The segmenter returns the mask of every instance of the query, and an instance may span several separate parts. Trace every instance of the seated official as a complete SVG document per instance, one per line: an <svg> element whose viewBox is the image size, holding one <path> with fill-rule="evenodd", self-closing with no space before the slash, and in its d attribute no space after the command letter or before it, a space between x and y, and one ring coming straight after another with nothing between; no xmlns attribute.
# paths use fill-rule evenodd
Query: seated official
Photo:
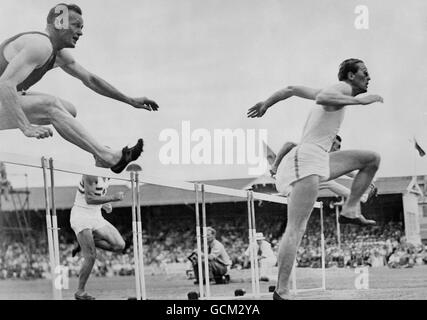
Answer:
<svg viewBox="0 0 427 320"><path fill-rule="evenodd" d="M229 275L227 274L231 265L231 261L222 243L216 240L216 231L213 227L208 227L207 230L208 258L209 270L209 281L214 280L217 284L224 283L229 283ZM198 256L195 250L188 258L191 262L193 267L194 273L196 279L195 284L199 283ZM204 260L203 253L202 255L202 263L203 269L202 273L203 281L205 281Z"/></svg>

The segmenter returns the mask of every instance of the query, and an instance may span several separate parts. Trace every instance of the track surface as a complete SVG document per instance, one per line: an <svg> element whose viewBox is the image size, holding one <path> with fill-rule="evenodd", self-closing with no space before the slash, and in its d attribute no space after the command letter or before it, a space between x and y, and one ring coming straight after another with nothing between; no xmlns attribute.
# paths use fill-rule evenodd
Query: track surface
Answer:
<svg viewBox="0 0 427 320"><path fill-rule="evenodd" d="M369 290L355 290L355 283L357 275L354 269L326 269L326 291L321 290L300 292L293 296L297 300L414 300L427 300L427 266L418 266L407 269L390 269L386 267L369 269ZM199 291L199 286L193 284L193 280L188 280L184 274L174 274L172 275L146 275L147 297L152 300L186 300L188 291ZM20 280L0 280L0 300L12 299L17 300L43 300L52 298L51 282L45 279L28 281ZM120 300L135 296L135 277L116 277L104 278L90 277L87 288L88 292L96 296L98 300ZM234 290L240 288L245 289L247 293L251 294L250 270L232 270L230 274L232 281L226 285L219 285L211 284L211 295L223 299L234 298ZM321 287L321 275L319 269L297 269L297 288L312 288ZM69 281L69 290L63 290L63 299L73 299L73 294L77 285L77 279L72 277ZM261 282L261 292L267 294L257 298L261 300L271 300L271 294L268 294L268 287L275 284L275 279L269 282ZM242 299L253 299L249 294Z"/></svg>

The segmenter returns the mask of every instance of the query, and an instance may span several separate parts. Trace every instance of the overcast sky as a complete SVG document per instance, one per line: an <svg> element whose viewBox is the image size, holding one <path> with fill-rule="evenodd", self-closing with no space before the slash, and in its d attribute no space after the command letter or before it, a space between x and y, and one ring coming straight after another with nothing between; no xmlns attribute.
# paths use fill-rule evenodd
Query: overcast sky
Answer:
<svg viewBox="0 0 427 320"><path fill-rule="evenodd" d="M158 102L160 109L158 113L150 113L98 95L59 69L49 72L32 90L56 95L73 103L78 108L78 119L101 142L115 148L134 143L141 136L145 141L145 152L139 162L147 173L179 180L242 178L248 176L248 165L201 165L191 164L165 165L160 162L159 153L166 143L159 138L162 130L170 128L181 132L182 121L190 121L191 130L205 129L213 135L214 129L268 129L268 143L276 152L286 140L299 141L306 116L313 105L313 101L293 99L275 105L262 119L246 119L247 109L287 85L304 85L320 88L335 83L339 63L346 58L357 57L365 61L372 78L369 91L384 96L384 104L348 107L341 131L344 149L356 148L374 150L381 154L382 161L378 176L397 176L427 173L427 157L419 158L409 140L414 134L427 149L427 66L425 62L427 27L427 2L421 0L397 1L359 1L325 0L321 1L247 0L138 0L132 1L93 0L74 2L82 7L85 24L83 36L71 52L82 65L131 96L147 96ZM18 130L0 131L1 151L37 156L46 155L62 161L78 163L93 168L93 159L90 155L64 140L55 132L54 137L40 141L24 137ZM0 38L5 39L21 31L44 30L47 11L58 2L47 0L1 0ZM354 25L357 5L366 5L369 10L369 30L357 30ZM22 178L13 174L28 172L33 185L40 185L40 173L7 165L10 178L20 184ZM75 179L61 176L57 184L73 184Z"/></svg>

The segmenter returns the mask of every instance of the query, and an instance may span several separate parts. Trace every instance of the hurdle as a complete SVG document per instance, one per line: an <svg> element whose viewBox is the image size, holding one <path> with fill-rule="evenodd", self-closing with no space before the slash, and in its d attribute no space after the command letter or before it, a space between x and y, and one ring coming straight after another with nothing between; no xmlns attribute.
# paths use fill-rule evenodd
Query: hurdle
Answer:
<svg viewBox="0 0 427 320"><path fill-rule="evenodd" d="M54 183L53 164L53 160L49 158L49 164L44 156L41 159L41 165L43 173L44 189L46 212L46 225L48 241L48 247L50 262L52 285L52 293L54 300L62 300L62 288L61 283L58 284L57 278L61 271L60 268L59 243L57 220L54 193ZM49 185L47 177L47 168L49 168L50 178L51 202L49 199Z"/></svg>
<svg viewBox="0 0 427 320"><path fill-rule="evenodd" d="M55 192L54 171L76 174L85 174L119 180L131 183L132 199L132 218L134 255L136 294L137 300L146 300L146 296L144 270L142 236L141 209L139 191L139 175L137 171L130 171L130 179L123 173L118 175L111 173L106 169L96 168L87 169L87 168L55 161L55 168L53 159L42 156L41 158L20 155L0 152L0 159L2 162L15 165L42 169L45 204L47 236L48 244L49 262L52 287L52 296L54 300L59 300L63 299L62 292L62 284L59 245L59 239L55 200ZM48 179L48 172L49 170L50 179Z"/></svg>
<svg viewBox="0 0 427 320"><path fill-rule="evenodd" d="M139 184L139 175L137 171L131 171L130 174L132 197L132 226L133 242L134 258L136 290L136 300L147 300L146 293L145 282L144 269L143 256L142 233L142 227L140 207Z"/></svg>
<svg viewBox="0 0 427 320"><path fill-rule="evenodd" d="M250 256L251 276L252 292L254 295L257 294L256 274L257 274L255 270L256 260L256 254L254 250L253 231L252 209L253 195L251 191L247 191L247 202L248 224L248 233L250 252L249 250Z"/></svg>
<svg viewBox="0 0 427 320"><path fill-rule="evenodd" d="M157 177L145 176L141 178L138 173L131 171L130 177L123 173L115 174L106 169L93 167L89 169L78 165L56 161L51 158L48 164L45 157L39 158L0 152L0 160L6 163L42 169L43 173L46 210L46 221L48 233L48 240L50 264L52 276L52 294L55 299L62 299L61 289L57 289L55 282L56 277L55 270L60 269L58 235L58 230L55 205L53 203L51 212L51 202L54 202L54 172L61 172L75 174L84 174L108 178L125 182L131 184L132 196L132 222L135 274L136 297L139 301L147 299L145 284L143 254L141 209L139 185L143 183L170 187L195 192L196 227L198 262L199 270L203 270L201 261L202 251L201 239L203 230L203 238L204 264L208 267L208 262L206 230L206 203L205 194L210 193L246 199L248 206L248 228L249 244L255 244L256 225L255 220L256 215L254 201L256 200L283 204L287 205L287 199L282 196L261 193L250 190L241 190L191 182L177 181ZM260 293L259 274L254 251L251 255L251 271L252 293L246 296L257 298L266 294ZM206 289L203 285L203 273L199 272L200 299L235 299L235 296L225 297L219 297L211 296L209 281L206 281ZM326 289L325 272L323 221L323 204L316 201L314 208L321 208L322 273L322 289ZM48 169L51 176L50 182L51 188L50 196L52 200L50 202L47 174ZM200 213L199 207L201 203L202 210L202 223L198 217ZM205 276L209 279L208 272L209 268L205 266ZM319 288L311 289L298 289L298 292L308 290L318 290Z"/></svg>
<svg viewBox="0 0 427 320"><path fill-rule="evenodd" d="M272 292L266 293L260 293L259 270L256 255L256 242L255 237L256 231L255 214L255 199L270 202L283 204L287 205L287 199L283 196L260 193L249 190L240 190L203 184L197 183L201 186L200 191L196 187L196 207L198 206L199 192L201 192L202 204L202 209L205 205L205 198L203 194L207 192L217 194L227 195L242 198L246 198L248 214L248 232L250 251L252 292L244 296L257 299L263 296L271 296ZM292 292L297 293L308 291L326 290L325 257L325 247L323 223L323 203L316 201L314 207L320 209L321 233L321 246L322 286L318 288L308 288L298 289L296 278L296 263L294 263L294 267L291 274L293 285ZM237 298L234 296L210 296L210 282L206 280L204 290L200 289L200 300L230 300ZM202 224L206 221L206 217L202 221L201 229L206 230L206 225ZM205 247L204 255L206 264L207 256L207 251ZM198 245L198 256L202 254L201 250ZM199 285L201 288L200 273L199 271ZM201 261L198 266L201 271ZM207 275L205 279L210 279ZM198 214L198 210L196 210L196 215ZM196 225L198 220L196 216Z"/></svg>
<svg viewBox="0 0 427 320"><path fill-rule="evenodd" d="M251 271L251 275L252 289L254 297L258 298L260 297L259 266L257 257L256 244L256 232L255 213L254 198L252 189L247 191L248 215L248 227L249 245L250 251Z"/></svg>
<svg viewBox="0 0 427 320"><path fill-rule="evenodd" d="M205 296L203 284L203 275L201 271L202 262L202 258L200 253L202 252L201 247L201 228L200 224L199 203L199 199L200 185L197 183L194 184L195 192L195 203L196 225L196 234L198 259L197 264L198 262L198 270L199 270L198 274L199 288L200 298L204 298Z"/></svg>
<svg viewBox="0 0 427 320"><path fill-rule="evenodd" d="M135 181L136 187L134 191L136 195L136 204L137 208L136 213L136 219L137 249L137 253L134 258L138 261L134 264L139 264L140 275L139 280L140 278L141 296L142 300L146 300L147 298L146 294L144 266L143 255L142 229L141 209L140 198L140 191L139 186L140 184L138 171L135 174Z"/></svg>

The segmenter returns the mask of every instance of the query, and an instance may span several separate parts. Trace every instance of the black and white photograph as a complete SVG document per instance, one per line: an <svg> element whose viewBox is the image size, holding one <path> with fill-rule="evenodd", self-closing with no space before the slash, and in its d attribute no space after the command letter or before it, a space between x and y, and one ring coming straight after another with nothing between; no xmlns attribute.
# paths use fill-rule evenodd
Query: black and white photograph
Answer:
<svg viewBox="0 0 427 320"><path fill-rule="evenodd" d="M355 0L123 0L76 0L68 4L50 0L1 0L0 42L0 300L128 300L165 301L155 312L164 318L247 315L262 316L266 300L277 311L282 303L273 301L366 300L427 300L427 2L420 0L405 1Z"/></svg>

